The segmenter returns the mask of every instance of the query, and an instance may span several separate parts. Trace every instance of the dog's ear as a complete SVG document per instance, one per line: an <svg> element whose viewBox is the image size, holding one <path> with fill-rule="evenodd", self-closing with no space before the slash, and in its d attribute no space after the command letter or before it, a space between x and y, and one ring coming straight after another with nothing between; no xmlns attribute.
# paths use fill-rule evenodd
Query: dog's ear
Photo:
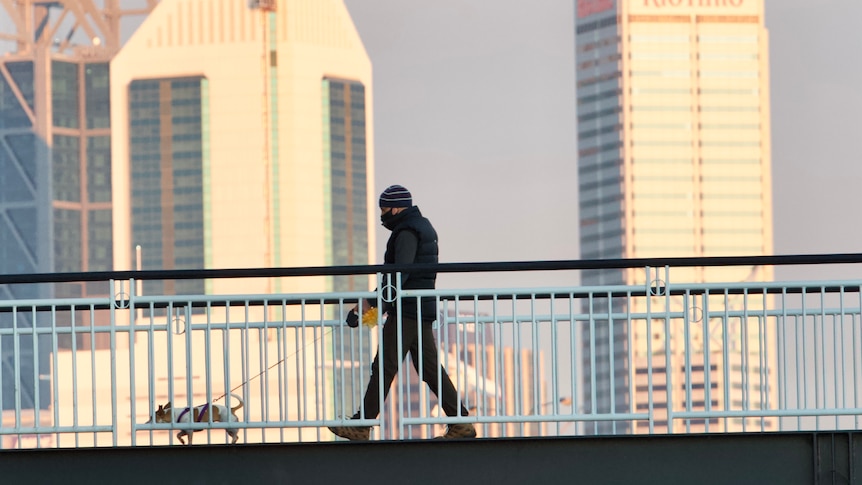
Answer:
<svg viewBox="0 0 862 485"><path fill-rule="evenodd" d="M164 409L162 405L159 405L157 410L156 411L157 413L162 412L163 412Z"/></svg>
<svg viewBox="0 0 862 485"><path fill-rule="evenodd" d="M172 408L171 402L169 401L164 405L164 409L166 410Z"/></svg>

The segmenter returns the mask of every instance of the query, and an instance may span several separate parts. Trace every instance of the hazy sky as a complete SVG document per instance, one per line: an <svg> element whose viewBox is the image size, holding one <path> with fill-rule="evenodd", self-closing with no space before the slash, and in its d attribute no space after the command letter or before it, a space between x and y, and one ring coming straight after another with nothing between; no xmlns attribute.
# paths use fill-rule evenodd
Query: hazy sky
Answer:
<svg viewBox="0 0 862 485"><path fill-rule="evenodd" d="M412 190L416 204L433 220L440 234L442 262L578 259L578 243L574 31L574 0L345 0L374 67L376 191L396 182ZM859 0L766 0L766 23L770 38L775 254L862 252L862 225L858 214L862 167L856 144L862 137L862 62L862 31L858 27L862 4ZM797 280L816 277L858 277L852 268L797 267L778 271L778 276ZM380 247L388 234L381 227L378 237Z"/></svg>
<svg viewBox="0 0 862 485"><path fill-rule="evenodd" d="M576 120L574 76L574 0L345 0L374 67L376 192L395 182L411 189L415 201L440 232L442 262L578 259ZM856 143L862 136L862 33L857 24L862 15L862 0L766 0L766 23L770 38L775 254L862 252L862 225L858 214L862 169ZM817 277L857 277L857 268L796 267L778 271L778 277L797 279ZM388 232L378 227L378 262ZM1 16L0 28L9 29L8 18ZM508 284L529 280L519 275ZM571 274L554 278L569 283Z"/></svg>

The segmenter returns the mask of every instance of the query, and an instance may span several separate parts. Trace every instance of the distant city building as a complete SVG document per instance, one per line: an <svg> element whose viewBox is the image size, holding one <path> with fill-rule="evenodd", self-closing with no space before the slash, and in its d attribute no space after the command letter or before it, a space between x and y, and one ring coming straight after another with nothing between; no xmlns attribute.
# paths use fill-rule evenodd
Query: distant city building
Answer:
<svg viewBox="0 0 862 485"><path fill-rule="evenodd" d="M763 0L668 1L664 0L578 0L576 4L576 60L580 246L583 259L765 255L773 252L768 44ZM669 320L672 355L686 344L705 349L702 361L682 367L665 362L665 320L610 321L595 319L595 355L591 355L589 333L584 334L584 376L596 375L597 395L584 397L588 408L594 397L597 412L635 412L649 399L641 378L649 361L681 391L687 379L699 379L695 386L705 386L703 366L722 367L721 352L744 353L757 326L705 345L704 338L683 343L682 319ZM772 280L770 267L672 268L670 278L674 282L732 282ZM583 273L583 285L647 284L660 289L666 277L663 272L648 275L642 270L591 270ZM594 315L626 307L633 314L646 311L644 298L632 303L621 297L591 308ZM721 385L750 385L761 368L752 365L724 374L732 380ZM770 379L746 396L756 405L775 391L776 368L768 363ZM684 310L681 297L653 298L651 311ZM599 433L635 431L625 423L601 423L586 430ZM710 301L710 311L741 305L737 296L725 301ZM726 403L704 403L702 398L693 407L716 409ZM704 333L711 335L716 330L710 321ZM699 365L702 371L692 373L690 365ZM653 402L658 410L668 402ZM720 381L705 379L712 386Z"/></svg>
<svg viewBox="0 0 862 485"><path fill-rule="evenodd" d="M109 91L109 61L120 47L120 21L146 14L155 4L155 0L144 0L134 10L93 0L24 1L0 2L0 14L10 28L0 39L0 211L0 274L102 271L113 270L111 176L110 156L111 134ZM0 299L99 296L108 295L107 284L70 283L54 285L0 285ZM33 380L39 373L32 366L47 366L50 353L43 339L35 347L29 337L21 340L18 362L22 389L33 389ZM0 364L3 396L0 409L14 406L13 339L3 339ZM0 317L0 327L26 327L50 324L48 320L26 315ZM23 392L20 398L23 406L46 408L49 390L42 388L39 397ZM64 314L57 321L69 323ZM70 343L63 339L61 347Z"/></svg>
<svg viewBox="0 0 862 485"><path fill-rule="evenodd" d="M372 124L372 67L343 0L283 0L276 2L162 0L111 61L111 97L115 268L121 269L209 269L360 265L372 263L374 244L371 204L377 202L373 189ZM369 289L368 277L338 277L153 281L143 283L142 294L302 293ZM291 306L252 311L269 320L316 318L311 309ZM370 340L343 342L337 333L334 348L350 345L358 352L368 352ZM296 336L296 345L319 336L311 329ZM337 388L352 386L337 374L333 386ZM339 318L332 308L325 317Z"/></svg>
<svg viewBox="0 0 862 485"><path fill-rule="evenodd" d="M318 266L372 263L374 247L373 174L371 63L342 0L219 1L175 0L140 0L133 9L125 2L87 0L21 1L0 4L18 30L0 40L7 53L0 60L0 272L11 273ZM348 276L261 280L225 280L221 283L185 280L144 282L143 294L253 293L334 291L370 288L367 279ZM36 396L19 396L12 392L18 374L25 389L33 389L41 366L49 365L49 341L41 338L36 346L25 336L16 357L12 339L2 340L2 407L46 407L50 401L48 388ZM0 287L0 298L106 296L108 285L78 283L39 288L23 285ZM55 319L62 324L103 324L105 311L60 312ZM49 325L51 320L21 316L0 315L0 326ZM121 42L122 19L145 16L128 41ZM95 349L111 345L106 333L95 336ZM90 348L89 336L78 334L77 348ZM66 337L59 346L67 349L74 344ZM269 316L288 317L276 308Z"/></svg>
<svg viewBox="0 0 862 485"><path fill-rule="evenodd" d="M488 323L474 323L478 316L469 312L457 313L457 325L455 312L449 309L445 324L428 337L438 339L439 359L455 385L461 400L472 416L480 416L484 418L505 417L518 413L528 416L546 414L553 403L547 401L548 395L545 353L528 348L515 348L511 342L504 343L503 332ZM413 417L444 416L436 398L407 358L402 362L401 373L396 378L384 409L390 439L431 438L445 434L445 426L407 425L403 431L398 427L398 417ZM549 435L553 432L545 422L491 422L477 425L481 437L512 437ZM398 400L402 392L406 399ZM361 396L355 399L357 408Z"/></svg>
<svg viewBox="0 0 862 485"><path fill-rule="evenodd" d="M369 264L373 256L373 191L371 63L342 0L285 0L277 2L204 2L189 0L162 0L111 62L111 100L114 215L114 262L117 269L135 268L137 246L141 248L141 269L162 269L288 267ZM149 282L144 284L144 294L309 291L367 289L369 282L320 278L315 280L221 281L221 287L207 287L203 281Z"/></svg>

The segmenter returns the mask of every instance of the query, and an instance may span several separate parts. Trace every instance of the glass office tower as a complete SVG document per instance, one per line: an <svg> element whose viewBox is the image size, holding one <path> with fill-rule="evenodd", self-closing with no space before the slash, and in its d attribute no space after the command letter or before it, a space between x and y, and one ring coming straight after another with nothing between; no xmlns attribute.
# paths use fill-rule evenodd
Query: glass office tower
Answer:
<svg viewBox="0 0 862 485"><path fill-rule="evenodd" d="M155 2L148 0L131 9L89 0L45 2L27 0L0 3L0 17L5 29L0 45L0 154L0 274L107 271L113 269L110 143L109 61L120 45L120 20L147 14ZM46 408L50 401L47 387L37 386L40 369L49 365L51 343L42 338L34 345L31 337L21 336L16 354L11 338L4 339L0 351L1 408L11 408L18 399L22 408ZM106 283L66 283L53 285L0 285L0 299L101 296L109 294ZM0 314L0 328L50 325L52 316L35 312L25 315ZM91 318L97 326L105 320L100 314L81 311L76 315L81 321ZM54 317L59 325L70 325L72 313L60 312ZM100 348L108 344L107 335L98 335L92 344ZM59 348L70 347L70 338L60 338ZM78 346L89 345L89 336L78 339Z"/></svg>
<svg viewBox="0 0 862 485"><path fill-rule="evenodd" d="M765 255L772 254L772 229L768 49L763 0L578 0L576 11L576 64L578 137L580 252L584 259ZM651 372L676 382L685 382L678 365L665 361L666 332L671 342L680 337L683 321L656 322L649 331L645 321L618 321L594 318L595 352L591 354L588 334L585 343L585 379L595 373L597 396L585 396L588 405L596 397L596 411L640 412L646 402L645 371L651 361ZM673 268L669 277L672 282L732 282L772 280L771 267L716 267L712 268ZM648 274L642 270L590 270L583 275L583 285L645 284L649 281L659 288L667 277L663 272ZM611 310L646 311L642 304L610 298L590 310L598 316ZM757 336L740 332L728 341L694 344L718 353L725 344L742 353L742 342ZM654 298L652 312L684 308L682 299ZM634 431L625 423L601 423L587 428L593 433ZM752 402L765 402L775 387L771 381L751 391ZM732 374L727 386L752 379L758 369L750 368ZM710 371L698 373L701 387L709 374L723 372L705 356ZM732 299L711 305L711 311L740 304ZM654 406L667 406L666 396L653 392ZM726 429L737 429L741 423L730 423ZM657 422L660 431L668 422Z"/></svg>

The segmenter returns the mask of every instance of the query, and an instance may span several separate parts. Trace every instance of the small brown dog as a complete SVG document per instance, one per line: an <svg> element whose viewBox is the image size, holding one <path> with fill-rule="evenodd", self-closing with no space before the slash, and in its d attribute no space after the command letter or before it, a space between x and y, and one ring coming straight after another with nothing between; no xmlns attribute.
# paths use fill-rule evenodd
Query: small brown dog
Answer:
<svg viewBox="0 0 862 485"><path fill-rule="evenodd" d="M231 397L240 403L236 406L229 409L224 405L212 404L199 405L193 408L185 408L181 409L173 408L171 402L159 406L155 413L154 418L146 422L167 423L208 423L211 415L212 422L235 422L240 421L234 412L243 407L244 403L240 397L232 393ZM192 444L193 433L201 430L181 430L176 436L181 443L186 444L183 436L189 436L188 445ZM238 429L227 429L226 431L232 439L232 445L238 441Z"/></svg>

